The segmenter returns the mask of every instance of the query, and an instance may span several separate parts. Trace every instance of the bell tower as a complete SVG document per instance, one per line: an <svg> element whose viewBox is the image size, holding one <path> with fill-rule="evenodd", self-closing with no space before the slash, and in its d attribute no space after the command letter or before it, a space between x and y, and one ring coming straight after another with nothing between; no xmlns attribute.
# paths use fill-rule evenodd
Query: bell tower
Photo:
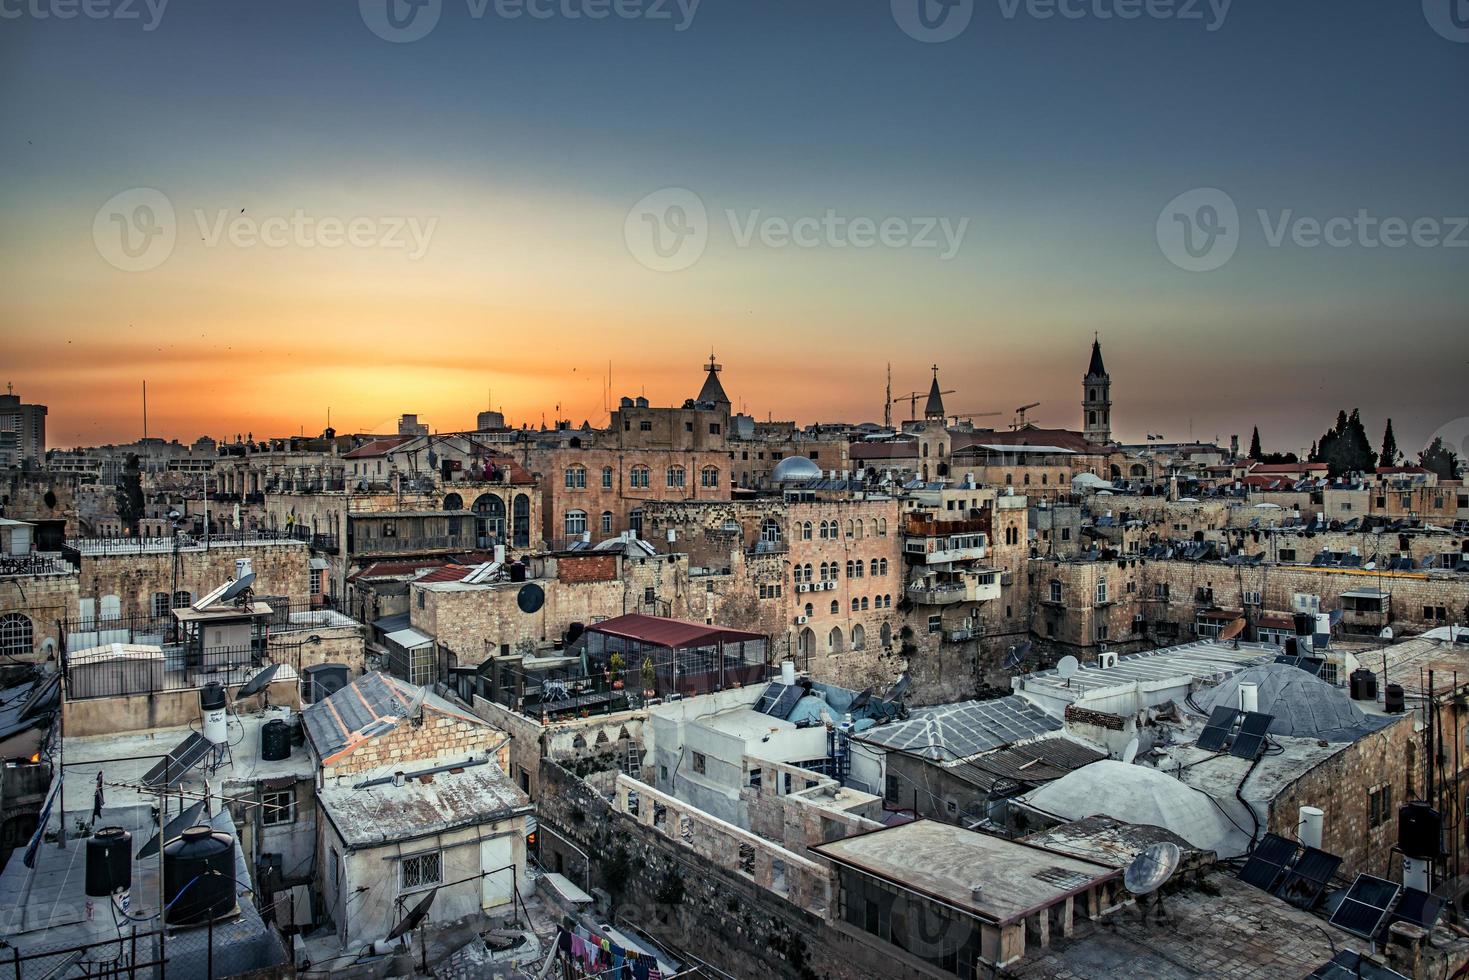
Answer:
<svg viewBox="0 0 1469 980"><path fill-rule="evenodd" d="M1104 365L1098 336L1095 336L1089 366L1083 381L1083 433L1087 440L1100 445L1109 444L1112 440L1110 418L1112 403L1110 393L1110 378Z"/></svg>

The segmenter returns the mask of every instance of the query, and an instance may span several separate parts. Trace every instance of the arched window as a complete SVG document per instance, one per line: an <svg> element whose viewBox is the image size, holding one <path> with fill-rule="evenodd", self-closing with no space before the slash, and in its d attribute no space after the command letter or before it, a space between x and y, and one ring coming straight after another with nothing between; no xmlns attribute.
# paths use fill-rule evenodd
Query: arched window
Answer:
<svg viewBox="0 0 1469 980"><path fill-rule="evenodd" d="M586 489L586 468L579 464L565 468L565 487L568 489Z"/></svg>
<svg viewBox="0 0 1469 980"><path fill-rule="evenodd" d="M798 649L801 654L808 656L815 652L815 633L808 627L801 631L798 642Z"/></svg>
<svg viewBox="0 0 1469 980"><path fill-rule="evenodd" d="M869 598L865 596L861 598L860 607L861 611L868 611L869 607Z"/></svg>
<svg viewBox="0 0 1469 980"><path fill-rule="evenodd" d="M854 577L853 564L855 563L851 560L847 560L846 565L846 573L848 578Z"/></svg>
<svg viewBox="0 0 1469 980"><path fill-rule="evenodd" d="M861 650L865 649L865 631L862 625L858 624L853 629L851 639L852 650Z"/></svg>
<svg viewBox="0 0 1469 980"><path fill-rule="evenodd" d="M826 561L821 562L819 567L820 581L824 582L828 580L829 576L829 567Z"/></svg>
<svg viewBox="0 0 1469 980"><path fill-rule="evenodd" d="M522 548L529 547L530 535L530 500L527 494L519 494L513 500L513 546Z"/></svg>
<svg viewBox="0 0 1469 980"><path fill-rule="evenodd" d="M804 605L804 615L809 619L814 613L814 606L809 602Z"/></svg>
<svg viewBox="0 0 1469 980"><path fill-rule="evenodd" d="M171 595L167 592L156 592L152 594L151 607L151 614L154 619L165 619L169 617L171 604Z"/></svg>
<svg viewBox="0 0 1469 980"><path fill-rule="evenodd" d="M708 466L701 469L700 474L700 478L701 486L705 488L719 488L719 471L716 467Z"/></svg>
<svg viewBox="0 0 1469 980"><path fill-rule="evenodd" d="M600 526L602 534L608 534L612 533L613 525L613 514L609 511L604 511L601 516Z"/></svg>
<svg viewBox="0 0 1469 980"><path fill-rule="evenodd" d="M884 622L881 626L880 631L880 643L884 648L891 647L892 643L892 631L889 623Z"/></svg>
<svg viewBox="0 0 1469 980"><path fill-rule="evenodd" d="M921 454L924 458L928 457L929 453L929 447L926 442L921 444Z"/></svg>
<svg viewBox="0 0 1469 980"><path fill-rule="evenodd" d="M840 606L838 600L832 600L830 604L830 611L832 615L840 615Z"/></svg>
<svg viewBox="0 0 1469 980"><path fill-rule="evenodd" d="M613 477L614 473L613 468L609 466L605 466L602 470L602 487L605 489L611 489L613 486Z"/></svg>
<svg viewBox="0 0 1469 980"><path fill-rule="evenodd" d="M855 521L855 537L859 539L863 537L864 522L860 519Z"/></svg>
<svg viewBox="0 0 1469 980"><path fill-rule="evenodd" d="M891 608L892 604L892 598L891 594L884 594L883 603L885 608Z"/></svg>
<svg viewBox="0 0 1469 980"><path fill-rule="evenodd" d="M887 532L887 523L885 518L878 518L878 536L886 536Z"/></svg>
<svg viewBox="0 0 1469 980"><path fill-rule="evenodd" d="M876 557L870 560L870 575L874 577L879 576L879 561Z"/></svg>
<svg viewBox="0 0 1469 980"><path fill-rule="evenodd" d="M839 627L833 627L828 636L827 641L828 651L832 653L837 653L842 651L843 647L843 637Z"/></svg>
<svg viewBox="0 0 1469 980"><path fill-rule="evenodd" d="M464 510L464 503L462 497L456 493L450 493L445 495L442 502L442 509L446 511Z"/></svg>
<svg viewBox="0 0 1469 980"><path fill-rule="evenodd" d="M587 515L585 511L579 510L569 510L565 516L565 532L567 536L583 534L587 529Z"/></svg>
<svg viewBox="0 0 1469 980"><path fill-rule="evenodd" d="M643 465L636 465L631 468L629 475L629 480L631 488L640 488L645 489L650 486L650 468Z"/></svg>
<svg viewBox="0 0 1469 980"><path fill-rule="evenodd" d="M854 522L851 518L847 520L846 536L850 538L855 536Z"/></svg>
<svg viewBox="0 0 1469 980"><path fill-rule="evenodd" d="M1027 486L1031 484L1031 476L1028 472L1023 475L1023 484Z"/></svg>
<svg viewBox="0 0 1469 980"><path fill-rule="evenodd" d="M802 540L811 540L813 528L811 521L803 521L801 527L801 536Z"/></svg>
<svg viewBox="0 0 1469 980"><path fill-rule="evenodd" d="M879 561L879 574L884 576L888 574L888 560L882 557Z"/></svg>
<svg viewBox="0 0 1469 980"><path fill-rule="evenodd" d="M22 613L9 613L0 617L0 655L17 657L30 656L34 650L34 638L32 621Z"/></svg>
<svg viewBox="0 0 1469 980"><path fill-rule="evenodd" d="M858 612L860 609L860 600L856 597L851 598L851 612Z"/></svg>
<svg viewBox="0 0 1469 980"><path fill-rule="evenodd" d="M804 564L804 575L805 581L809 583L813 580L813 566L810 562Z"/></svg>
<svg viewBox="0 0 1469 980"><path fill-rule="evenodd" d="M683 488L685 485L685 471L683 467L675 465L667 468L666 475L667 483L667 487L672 488Z"/></svg>
<svg viewBox="0 0 1469 980"><path fill-rule="evenodd" d="M779 523L772 518L767 518L762 521L760 536L760 540L768 544L776 544L780 542L781 538L781 529Z"/></svg>
<svg viewBox="0 0 1469 980"><path fill-rule="evenodd" d="M631 511L629 515L629 529L636 535L641 537L643 529L643 511L640 507Z"/></svg>
<svg viewBox="0 0 1469 980"><path fill-rule="evenodd" d="M1008 486L1012 486L1014 481L1013 480L1013 473L1006 473L1005 478L1005 484Z"/></svg>

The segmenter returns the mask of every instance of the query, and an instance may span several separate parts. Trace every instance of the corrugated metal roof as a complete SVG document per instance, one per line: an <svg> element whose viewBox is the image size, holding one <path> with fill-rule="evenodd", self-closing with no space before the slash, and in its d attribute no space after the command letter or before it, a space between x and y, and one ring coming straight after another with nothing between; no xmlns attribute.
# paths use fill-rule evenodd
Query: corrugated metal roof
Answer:
<svg viewBox="0 0 1469 980"><path fill-rule="evenodd" d="M381 784L359 790L348 785L329 785L318 791L318 797L330 820L349 846L369 846L422 837L460 827L491 823L533 811L529 798L493 762L466 767L462 772L442 771L431 774L428 782L409 777L401 787Z"/></svg>
<svg viewBox="0 0 1469 980"><path fill-rule="evenodd" d="M978 754L1059 730L1061 723L1021 697L1014 695L986 701L970 701L931 708L916 708L908 721L876 727L861 734L857 740L895 751L903 751L938 761L970 758Z"/></svg>
<svg viewBox="0 0 1469 980"><path fill-rule="evenodd" d="M1107 753L1064 737L1040 739L1010 748L984 754L949 768L957 770L961 767L974 770L985 777L986 783L1001 778L1027 783L1040 783L1062 778L1070 772L1108 757Z"/></svg>
<svg viewBox="0 0 1469 980"><path fill-rule="evenodd" d="M588 626L587 631L636 640L654 645L675 648L695 647L720 642L735 642L765 639L764 634L755 633L673 619L634 614L628 614Z"/></svg>
<svg viewBox="0 0 1469 980"><path fill-rule="evenodd" d="M320 760L329 763L367 741L396 727L404 718L408 705L421 689L417 686L381 672L374 672L364 675L325 699L305 708L302 715L307 734ZM428 690L423 697L425 706L478 725L491 726Z"/></svg>

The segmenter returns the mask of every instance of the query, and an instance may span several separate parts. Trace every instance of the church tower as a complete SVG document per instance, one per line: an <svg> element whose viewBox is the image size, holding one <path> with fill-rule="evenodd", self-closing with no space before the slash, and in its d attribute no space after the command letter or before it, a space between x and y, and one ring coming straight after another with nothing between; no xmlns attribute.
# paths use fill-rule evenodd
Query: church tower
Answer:
<svg viewBox="0 0 1469 980"><path fill-rule="evenodd" d="M1091 442L1104 445L1112 442L1110 415L1112 403L1110 393L1110 378L1104 365L1098 337L1095 337L1089 365L1084 381L1083 419L1085 437Z"/></svg>

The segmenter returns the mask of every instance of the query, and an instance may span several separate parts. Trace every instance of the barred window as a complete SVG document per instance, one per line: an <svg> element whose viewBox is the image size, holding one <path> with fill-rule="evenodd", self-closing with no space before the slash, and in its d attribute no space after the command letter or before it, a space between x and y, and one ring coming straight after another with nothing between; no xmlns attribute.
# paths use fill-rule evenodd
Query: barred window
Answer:
<svg viewBox="0 0 1469 980"><path fill-rule="evenodd" d="M295 792L288 789L279 791L267 792L262 795L262 811L261 816L262 824L266 826L285 825L295 822Z"/></svg>
<svg viewBox="0 0 1469 980"><path fill-rule="evenodd" d="M401 872L401 889L405 891L424 888L439 884L441 880L441 854L436 852L403 858L400 864Z"/></svg>
<svg viewBox="0 0 1469 980"><path fill-rule="evenodd" d="M34 637L32 621L26 616L19 613L9 613L0 618L0 654L12 656L28 656L34 651Z"/></svg>

